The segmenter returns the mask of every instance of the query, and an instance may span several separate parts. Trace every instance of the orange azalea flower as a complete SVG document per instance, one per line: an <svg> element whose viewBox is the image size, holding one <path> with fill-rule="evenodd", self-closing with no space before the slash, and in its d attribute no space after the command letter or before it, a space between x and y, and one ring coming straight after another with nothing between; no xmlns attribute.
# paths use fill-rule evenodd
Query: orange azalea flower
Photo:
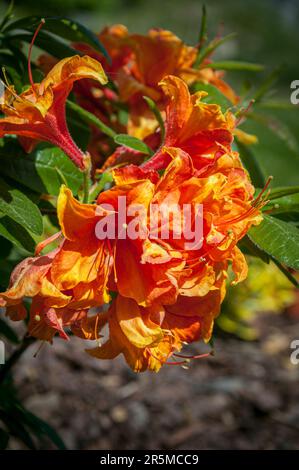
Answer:
<svg viewBox="0 0 299 470"><path fill-rule="evenodd" d="M118 39L118 53L122 53L123 63L120 67L119 55L116 55L117 60L111 59L115 65L112 77L117 83L121 100L129 104L129 112L128 133L142 139L153 132L156 127L156 123L143 100L144 95L153 99L163 111L165 103L163 95L159 86L160 81L169 74L182 78L189 85L196 81L213 85L217 88L234 104L238 103L238 98L232 89L223 79L224 72L211 70L206 62L200 69L193 68L197 57L198 51L196 47L188 46L174 34L169 31L160 29L151 29L146 35L124 33ZM115 55L116 47L115 36L112 32L111 41L114 47L107 42L107 48ZM107 40L110 32L102 36ZM131 57L128 50L131 49Z"/></svg>
<svg viewBox="0 0 299 470"><path fill-rule="evenodd" d="M24 298L32 298L29 315L28 334L42 340L51 341L57 332L62 339L69 339L64 329L69 326L76 335L86 339L97 339L99 327L103 318L98 315L88 316L88 310L90 306L99 306L109 299L107 296L104 300L97 285L89 286L80 285L73 289L65 290L59 290L52 281L52 266L59 249L57 249L46 255L26 259L17 266L11 275L10 286L7 291L0 294L0 307L6 307L6 313L12 320L18 321L27 317L27 311L23 304Z"/></svg>
<svg viewBox="0 0 299 470"><path fill-rule="evenodd" d="M113 359L122 353L131 368L136 372L141 372L147 370L158 372L163 364L185 364L187 356L178 354L184 344L193 342L202 339L209 341L213 326L214 319L218 314L223 297L225 285L223 281L220 285L203 297L197 297L187 298L180 296L175 304L167 306L155 305L145 308L139 306L134 300L118 295L117 299L113 302L104 320L109 324L109 337L102 345L86 351L92 356L101 359ZM169 362L171 355L175 360ZM191 359L195 357L188 356Z"/></svg>
<svg viewBox="0 0 299 470"><path fill-rule="evenodd" d="M159 85L160 81L169 74L182 78L189 85L196 81L211 84L218 88L234 105L239 100L231 88L222 78L223 72L210 69L208 60L198 69L192 68L196 60L198 51L196 47L188 46L174 34L169 31L160 29L151 29L147 35L131 34L123 25L115 25L103 30L98 36L105 47L111 58L111 63L101 54L95 51L89 46L85 44L74 44L77 49L101 62L110 79L116 83L118 89L118 93L109 89L101 89L87 80L75 84L74 90L81 106L93 113L118 132L122 132L120 124L110 120L114 102L121 101L128 104L129 108L128 133L142 139L153 133L157 127L157 123L143 98L144 95L151 97L163 111L165 106L165 97ZM39 63L44 71L48 71L53 60L47 56L41 56ZM93 154L98 154L94 139L92 148ZM94 128L95 138L99 138L98 133Z"/></svg>
<svg viewBox="0 0 299 470"><path fill-rule="evenodd" d="M195 61L197 53L196 48L187 46L179 38L169 31L156 29L151 29L147 35L134 34L130 34L127 41L133 52L132 60L124 67L119 70L116 79L121 100L129 104L129 110L128 133L142 139L153 132L156 128L157 124L153 116L145 102L142 96L147 96L153 99L157 103L159 107L164 107L164 98L159 87L159 83L165 75L171 74L187 78L184 71L191 70L191 65ZM190 71L187 76L190 77Z"/></svg>
<svg viewBox="0 0 299 470"><path fill-rule="evenodd" d="M107 315L110 333L108 339L103 345L88 352L95 357L110 359L123 352L129 365L136 371L141 371L146 369L157 370L174 354L180 357L177 353L185 342L189 343L201 338L208 341L211 335L214 319L218 315L225 292L225 283L229 260L235 273L234 284L241 281L247 276L247 265L244 256L238 248L237 243L246 233L252 224L257 224L262 220L258 204L253 199L254 189L249 182L247 174L242 167L237 154L223 154L209 173L202 176L193 167L190 157L179 149L164 149L173 160L161 178L151 190L151 203L176 202L181 206L185 203L193 204L198 203L203 204L204 229L204 240L201 248L190 251L184 250L182 240L174 240L170 233L168 242L158 238L144 240L142 251L133 248L136 242L121 240L116 241L116 274L115 289L120 293ZM167 273L176 279L176 288L171 296L161 297L149 282L151 267L161 268L174 256L181 259L179 269L169 269ZM98 204L110 200L122 190L127 192L136 188L145 175L136 167L132 166L115 171L116 187L100 196ZM142 299L145 291L147 302ZM122 249L122 243L126 246L126 250Z"/></svg>
<svg viewBox="0 0 299 470"><path fill-rule="evenodd" d="M0 136L15 134L21 137L21 142L27 151L31 150L37 141L47 141L61 148L81 170L85 167L83 151L79 149L71 137L67 126L65 114L65 103L75 81L85 78L92 79L104 84L108 81L100 63L87 56L74 56L62 60L55 65L41 83L32 83L28 89L18 96L13 87L9 86L5 93L4 104L0 105L0 109L6 116L0 119Z"/></svg>
<svg viewBox="0 0 299 470"><path fill-rule="evenodd" d="M180 148L162 148L172 160L160 178L157 173L131 165L114 171L115 186L100 194L96 205L81 203L74 199L69 189L62 187L58 202L58 216L64 239L58 248L48 255L30 259L19 266L12 278L12 286L0 296L2 305L15 308L20 319L20 303L24 296L33 297L29 328L30 334L50 341L56 332L65 337L64 326L71 326L75 333L84 338L98 338L101 327L108 322L110 332L108 341L89 353L101 358L111 358L123 353L130 366L137 371L146 369L157 370L175 354L181 359L179 352L185 342L189 343L201 338L208 342L212 331L214 318L218 314L225 292L225 282L229 261L235 274L234 283L241 282L247 275L246 259L236 245L251 226L261 221L260 207L261 199L253 200L254 191L236 153L223 153L211 167L208 163L199 171L194 168L191 157ZM150 221L151 206L156 204L159 208L163 205L175 205L177 212L185 204L203 206L203 239L201 245L186 249L186 237L176 238L177 226L172 218L169 222L169 233L166 241L162 236L163 220L152 228ZM138 222L146 236L134 238L121 237L119 230L126 229L134 218L129 216L125 221L116 220L117 236L101 240L97 234L97 225L108 215L119 213L119 198L126 195L126 207L141 205L145 210ZM110 301L108 289L119 293L108 313L98 313L98 316L88 317L87 310L91 307L99 307ZM193 210L191 225L195 223ZM99 214L99 207L105 213Z"/></svg>
<svg viewBox="0 0 299 470"><path fill-rule="evenodd" d="M65 335L58 320L54 326L55 307L60 309L69 303L70 297L59 291L52 283L49 274L51 263L57 251L57 249L50 254L36 258L27 258L20 263L12 273L8 290L0 295L0 306L6 307L6 313L12 320L16 321L26 318L27 313L23 303L24 298L31 297L33 300L30 311L30 316L29 333L36 337L32 323L35 322L41 329L40 339L45 339L49 332L49 328L44 327L52 322L54 335L57 330L64 338Z"/></svg>
<svg viewBox="0 0 299 470"><path fill-rule="evenodd" d="M129 35L127 42L134 54L134 58L128 66L128 70L124 70L125 75L118 77L120 89L120 96L126 101L136 94L146 95L155 100L159 100L162 96L158 84L166 75L173 74L179 76L183 76L185 70L189 68L195 60L197 52L196 48L187 46L176 36L169 31L158 29L151 29L147 35L133 34Z"/></svg>
<svg viewBox="0 0 299 470"><path fill-rule="evenodd" d="M168 98L168 103L166 107L166 113L165 128L166 132L164 145L171 147L178 147L188 153L192 158L194 166L199 169L215 162L219 156L229 150L233 139L233 132L235 124L235 120L233 116L230 112L223 114L219 105L203 103L202 98L208 95L204 92L197 92L191 96L187 84L179 78L174 76L166 76L160 84L165 94ZM150 169L159 169L164 168L170 162L170 157L164 152L157 152L154 157L144 164L143 168Z"/></svg>

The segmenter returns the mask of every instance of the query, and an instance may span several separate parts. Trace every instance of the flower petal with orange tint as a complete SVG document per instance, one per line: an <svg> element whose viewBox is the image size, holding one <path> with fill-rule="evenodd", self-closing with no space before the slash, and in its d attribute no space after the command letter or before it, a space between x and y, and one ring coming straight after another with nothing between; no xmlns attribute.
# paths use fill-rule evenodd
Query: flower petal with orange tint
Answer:
<svg viewBox="0 0 299 470"><path fill-rule="evenodd" d="M95 226L95 205L87 204L81 204L78 200L74 198L70 189L63 185L62 184L57 203L57 210L59 223L63 233L66 238L74 241L81 237L85 238L89 236L91 231L93 231Z"/></svg>

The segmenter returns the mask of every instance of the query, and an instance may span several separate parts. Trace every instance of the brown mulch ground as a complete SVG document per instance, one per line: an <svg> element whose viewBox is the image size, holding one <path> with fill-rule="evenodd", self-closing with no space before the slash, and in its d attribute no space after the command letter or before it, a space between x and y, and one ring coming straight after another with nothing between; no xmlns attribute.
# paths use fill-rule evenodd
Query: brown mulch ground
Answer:
<svg viewBox="0 0 299 470"><path fill-rule="evenodd" d="M85 344L74 337L69 343L56 339L54 347L45 346L35 359L33 355L36 345L27 351L16 372L16 380L20 395L26 407L47 421L57 429L70 449L278 449L290 449L299 448L299 367L290 363L290 342L299 337L299 323L284 316L268 316L264 317L262 324L262 336L260 341L249 343L230 337L223 337L216 340L216 356L193 362L188 370L174 366L164 367L159 374L147 373L137 375L130 371L121 358L111 362L93 359L83 352ZM17 441L11 441L10 448L19 448Z"/></svg>

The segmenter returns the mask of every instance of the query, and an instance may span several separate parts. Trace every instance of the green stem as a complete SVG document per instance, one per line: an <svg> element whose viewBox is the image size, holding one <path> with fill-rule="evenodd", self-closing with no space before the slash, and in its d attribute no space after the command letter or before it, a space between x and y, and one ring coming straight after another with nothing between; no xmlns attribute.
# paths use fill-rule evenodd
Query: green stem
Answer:
<svg viewBox="0 0 299 470"><path fill-rule="evenodd" d="M83 172L83 196L82 201L84 204L88 203L89 199L89 195L90 177L90 171L91 170L87 169Z"/></svg>
<svg viewBox="0 0 299 470"><path fill-rule="evenodd" d="M110 183L113 181L113 177L111 173L105 172L107 173L103 173L101 178L99 182L94 185L90 190L89 195L88 202L94 202L97 197L101 191L106 187L104 186L108 183Z"/></svg>

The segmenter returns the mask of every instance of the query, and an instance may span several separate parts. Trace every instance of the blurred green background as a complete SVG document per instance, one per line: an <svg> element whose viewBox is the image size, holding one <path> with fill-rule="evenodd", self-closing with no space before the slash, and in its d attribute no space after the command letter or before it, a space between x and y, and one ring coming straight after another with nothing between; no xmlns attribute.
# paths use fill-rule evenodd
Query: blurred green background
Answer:
<svg viewBox="0 0 299 470"><path fill-rule="evenodd" d="M299 131L298 106L290 105L290 83L299 77L298 51L299 43L299 2L295 0L207 0L206 4L208 13L208 31L210 40L218 33L225 35L232 32L237 32L236 38L226 43L218 49L215 56L216 60L240 60L260 63L266 66L265 72L259 74L244 72L229 72L226 80L234 86L237 92L243 96L250 97L256 87L277 67L281 67L279 76L264 104L261 103L258 110L261 115L258 120L251 120L245 124L244 129L259 136L259 144L251 149L258 159L265 177L271 174L275 176L273 186L298 184L299 152ZM145 33L150 27L159 27L171 30L191 45L197 43L203 2L199 0L66 0L47 0L46 4L32 0L15 0L17 17L32 14L43 15L66 15L76 19L97 32L107 25L115 23L123 23L133 32ZM1 6L2 12L7 5L7 1L2 1Z"/></svg>
<svg viewBox="0 0 299 470"><path fill-rule="evenodd" d="M207 0L205 3L208 10L209 29L211 37L222 29L226 33L234 31L238 33L238 38L223 50L223 54L229 58L257 61L261 61L272 67L283 63L287 66L283 74L291 81L298 71L298 56L299 34L298 24L299 16L299 2L295 0L250 0L246 1L234 0ZM47 0L46 4L32 0L15 0L18 17L28 14L49 15L68 15L80 20L98 32L103 26L117 22L126 24L130 30L138 32L145 32L151 27L159 27L173 30L187 42L196 43L197 39L203 2L199 0L63 0ZM7 3L2 1L3 5Z"/></svg>

